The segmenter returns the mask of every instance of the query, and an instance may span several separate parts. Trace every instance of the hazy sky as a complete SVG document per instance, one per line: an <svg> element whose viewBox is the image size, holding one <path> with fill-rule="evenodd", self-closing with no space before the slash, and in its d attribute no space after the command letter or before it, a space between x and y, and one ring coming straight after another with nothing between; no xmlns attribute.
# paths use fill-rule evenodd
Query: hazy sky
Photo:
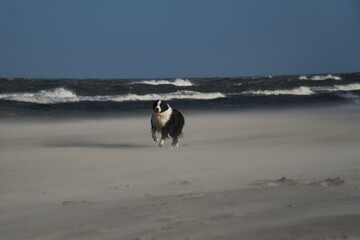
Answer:
<svg viewBox="0 0 360 240"><path fill-rule="evenodd" d="M0 0L0 76L10 77L99 78L138 78L236 76L292 74L360 71L360 0L142 0Z"/></svg>

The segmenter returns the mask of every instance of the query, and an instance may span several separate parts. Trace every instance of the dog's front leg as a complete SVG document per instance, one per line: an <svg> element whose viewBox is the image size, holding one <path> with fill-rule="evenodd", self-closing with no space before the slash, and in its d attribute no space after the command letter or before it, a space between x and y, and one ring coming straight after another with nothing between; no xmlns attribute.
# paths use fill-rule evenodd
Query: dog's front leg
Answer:
<svg viewBox="0 0 360 240"><path fill-rule="evenodd" d="M159 140L157 136L156 135L156 128L154 127L153 126L151 130L152 132L152 137L155 142L158 142Z"/></svg>

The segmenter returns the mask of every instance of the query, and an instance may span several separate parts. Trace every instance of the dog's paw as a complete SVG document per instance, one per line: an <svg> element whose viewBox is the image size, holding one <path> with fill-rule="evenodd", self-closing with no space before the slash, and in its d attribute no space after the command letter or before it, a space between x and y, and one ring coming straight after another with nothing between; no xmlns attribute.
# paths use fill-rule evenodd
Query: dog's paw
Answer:
<svg viewBox="0 0 360 240"><path fill-rule="evenodd" d="M175 148L179 148L179 144L178 143L173 145L172 144L171 149Z"/></svg>
<svg viewBox="0 0 360 240"><path fill-rule="evenodd" d="M164 140L162 138L159 143L159 147L162 147L164 144Z"/></svg>

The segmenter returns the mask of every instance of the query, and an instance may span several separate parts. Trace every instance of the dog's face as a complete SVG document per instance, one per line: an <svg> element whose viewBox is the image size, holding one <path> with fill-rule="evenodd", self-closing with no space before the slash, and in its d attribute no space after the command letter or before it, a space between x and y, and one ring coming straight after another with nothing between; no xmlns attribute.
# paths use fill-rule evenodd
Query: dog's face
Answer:
<svg viewBox="0 0 360 240"><path fill-rule="evenodd" d="M159 115L169 109L169 106L167 102L166 101L158 100L153 103L153 110L156 115Z"/></svg>

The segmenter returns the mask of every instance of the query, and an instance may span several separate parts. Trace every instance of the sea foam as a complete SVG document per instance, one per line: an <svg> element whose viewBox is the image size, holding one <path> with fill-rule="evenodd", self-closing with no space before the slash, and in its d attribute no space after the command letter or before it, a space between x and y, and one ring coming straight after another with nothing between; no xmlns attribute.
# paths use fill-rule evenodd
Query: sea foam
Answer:
<svg viewBox="0 0 360 240"><path fill-rule="evenodd" d="M358 83L353 83L355 84L341 85L336 85L334 86L337 90L342 91L353 91L360 90L360 84Z"/></svg>
<svg viewBox="0 0 360 240"><path fill-rule="evenodd" d="M0 94L0 99L22 102L27 102L43 104L63 103L68 102L74 102L78 101L78 99L77 95L70 91L63 88L57 88L53 90L42 90L38 92L34 93L20 93L4 94Z"/></svg>
<svg viewBox="0 0 360 240"><path fill-rule="evenodd" d="M158 99L167 100L186 99L207 100L221 98L227 97L224 94L216 92L214 93L204 93L193 91L185 90L181 90L183 91L178 91L170 93L158 94L147 94L143 95L131 94L115 96L108 96L108 100L111 101L119 102L128 101L153 101Z"/></svg>
<svg viewBox="0 0 360 240"><path fill-rule="evenodd" d="M299 80L308 80L308 77L303 75L299 77Z"/></svg>
<svg viewBox="0 0 360 240"><path fill-rule="evenodd" d="M325 76L317 75L316 75L310 78L310 80L318 81L331 80L341 80L341 77L337 76L334 76L330 74L329 74Z"/></svg>
<svg viewBox="0 0 360 240"><path fill-rule="evenodd" d="M315 93L308 87L303 86L297 88L286 90L263 90L251 91L247 91L243 92L244 94L249 95L262 95L266 96L273 95L311 95Z"/></svg>
<svg viewBox="0 0 360 240"><path fill-rule="evenodd" d="M193 84L190 80L184 79L183 79L177 78L179 79L171 80L146 80L132 83L135 84L140 84L157 85L166 85L183 86L193 86Z"/></svg>
<svg viewBox="0 0 360 240"><path fill-rule="evenodd" d="M34 93L20 93L4 94L0 94L0 99L5 100L43 104L55 104L59 103L80 102L103 102L110 101L115 102L138 101L153 101L159 99L167 100L180 99L186 99L207 100L227 97L223 94L218 92L210 93L203 93L195 91L183 90L170 93L152 94L139 95L137 94L113 95L82 96L77 95L71 91L63 88L57 88L53 90L44 90Z"/></svg>
<svg viewBox="0 0 360 240"><path fill-rule="evenodd" d="M313 89L320 92L341 92L356 91L360 90L360 84L358 83L352 83L354 84L340 85L329 86L319 87L315 87L311 88Z"/></svg>

